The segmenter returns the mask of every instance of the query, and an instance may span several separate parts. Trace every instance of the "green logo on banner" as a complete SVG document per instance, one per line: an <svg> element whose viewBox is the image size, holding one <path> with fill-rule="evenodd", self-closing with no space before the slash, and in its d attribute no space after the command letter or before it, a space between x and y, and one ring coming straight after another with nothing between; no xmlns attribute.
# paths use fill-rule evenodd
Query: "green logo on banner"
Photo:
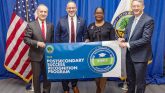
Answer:
<svg viewBox="0 0 165 93"><path fill-rule="evenodd" d="M112 65L114 62L114 57L110 57L112 58L96 58L90 60L92 61L91 64L93 66L101 66Z"/></svg>
<svg viewBox="0 0 165 93"><path fill-rule="evenodd" d="M46 52L49 53L53 53L54 51L54 47L51 45L47 45L46 48Z"/></svg>

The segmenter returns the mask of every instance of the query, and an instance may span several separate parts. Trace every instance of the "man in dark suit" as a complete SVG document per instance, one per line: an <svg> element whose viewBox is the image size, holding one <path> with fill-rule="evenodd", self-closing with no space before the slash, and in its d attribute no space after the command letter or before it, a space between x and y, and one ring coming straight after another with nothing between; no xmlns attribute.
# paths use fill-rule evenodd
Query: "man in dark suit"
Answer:
<svg viewBox="0 0 165 93"><path fill-rule="evenodd" d="M75 2L71 1L67 3L66 12L67 10L68 15L63 17L63 18L60 19L57 25L57 28L55 34L55 42L58 43L70 43L83 42L84 40L84 35L86 32L86 25L84 20L80 17L76 15L77 8ZM64 91L64 93L69 93L69 85L68 87L69 82L71 82L73 91L75 92L73 93L79 93L79 91L77 85L77 81L79 80L75 79L71 79L73 80L63 80L62 83Z"/></svg>
<svg viewBox="0 0 165 93"><path fill-rule="evenodd" d="M46 21L46 20L48 13L48 9L45 5L41 4L40 4L37 9L37 11L38 19L36 21L29 23L26 29L25 35L24 38L24 42L30 46L29 55L31 63L32 69L33 77L34 93L41 93L40 85L40 81L39 76L40 78L40 71L43 75L43 93L50 93L51 84L47 79L45 64L44 59L44 53L45 43L52 43L54 39L54 26Z"/></svg>
<svg viewBox="0 0 165 93"><path fill-rule="evenodd" d="M144 93L145 91L145 83L147 63L149 59L150 60L152 56L151 43L151 39L154 27L154 22L152 18L144 13L143 14L144 6L144 1L142 0L133 0L132 3L132 9L134 16L130 18L129 22L126 28L126 33L124 38L120 38L118 39L119 43L119 46L123 48L127 48L126 57L126 68L127 72L128 88L128 93Z"/></svg>

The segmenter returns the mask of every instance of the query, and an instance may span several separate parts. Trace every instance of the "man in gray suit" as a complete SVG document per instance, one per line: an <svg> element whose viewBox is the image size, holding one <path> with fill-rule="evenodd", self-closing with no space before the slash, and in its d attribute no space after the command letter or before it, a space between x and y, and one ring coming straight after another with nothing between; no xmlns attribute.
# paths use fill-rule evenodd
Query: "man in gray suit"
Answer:
<svg viewBox="0 0 165 93"><path fill-rule="evenodd" d="M152 56L151 43L151 39L154 27L154 22L152 18L144 13L143 14L144 6L144 1L142 0L133 0L132 3L132 9L134 16L130 18L129 22L126 28L126 33L124 38L120 38L118 39L119 43L119 46L123 48L127 48L126 57L126 68L127 72L128 88L128 93L144 93L145 91L145 83L147 64L148 60L150 60Z"/></svg>
<svg viewBox="0 0 165 93"><path fill-rule="evenodd" d="M55 42L58 43L70 43L83 42L84 40L84 36L86 32L86 25L84 20L80 17L76 15L77 9L75 2L71 1L67 3L66 12L67 10L68 15L67 15L60 19L57 25L57 28L55 34ZM73 80L63 80L62 82L64 93L69 93L69 85L68 87L69 82L71 82L73 91L75 93L79 93L79 91L77 85L77 81L79 80L75 79L71 79Z"/></svg>
<svg viewBox="0 0 165 93"><path fill-rule="evenodd" d="M34 93L41 93L40 84L40 78L39 80L40 75L40 71L43 75L43 91L42 93L50 93L51 84L47 79L45 64L44 59L44 53L45 43L52 43L54 39L54 26L46 21L46 20L48 13L48 9L45 5L41 4L40 4L37 9L37 11L38 19L36 21L29 23L26 29L25 35L24 38L24 42L30 46L29 55L30 60L31 62L33 77Z"/></svg>

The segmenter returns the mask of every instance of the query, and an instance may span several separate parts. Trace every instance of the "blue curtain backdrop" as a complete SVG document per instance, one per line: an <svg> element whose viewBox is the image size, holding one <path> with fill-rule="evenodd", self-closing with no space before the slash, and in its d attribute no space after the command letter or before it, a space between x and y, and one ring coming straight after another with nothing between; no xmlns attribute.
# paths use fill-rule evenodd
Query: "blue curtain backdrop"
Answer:
<svg viewBox="0 0 165 93"><path fill-rule="evenodd" d="M145 12L154 18L155 22L155 27L154 34L152 39L152 43L153 55L154 56L153 61L148 67L147 81L150 83L154 83L158 84L165 83L165 79L163 76L163 65L164 60L163 58L165 54L165 37L164 39L165 33L165 0L145 0ZM96 7L101 6L105 9L105 20L110 22L120 1L121 0L73 0L76 2L78 9L78 10L77 14L86 19L86 23L89 25L92 22L94 22L94 16L93 14ZM11 15L12 13L15 2L15 0L0 0L0 78L2 78L17 77L5 70L5 68L3 66L5 55L5 49L6 37L9 24ZM57 23L60 18L61 17L65 15L66 15L65 7L67 3L70 0L37 0L39 5L41 3L42 3L48 6L49 12L48 21L52 22L56 26Z"/></svg>

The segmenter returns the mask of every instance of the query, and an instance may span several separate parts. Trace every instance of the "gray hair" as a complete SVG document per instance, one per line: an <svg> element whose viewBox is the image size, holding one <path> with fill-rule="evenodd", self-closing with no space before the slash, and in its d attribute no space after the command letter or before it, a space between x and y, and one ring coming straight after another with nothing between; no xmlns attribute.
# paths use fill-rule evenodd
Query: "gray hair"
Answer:
<svg viewBox="0 0 165 93"><path fill-rule="evenodd" d="M48 7L47 6L43 4L39 4L37 8L37 12L39 8L39 7L44 6L47 10L48 12Z"/></svg>
<svg viewBox="0 0 165 93"><path fill-rule="evenodd" d="M135 1L140 2L143 6L144 4L144 0L132 0L132 2Z"/></svg>

